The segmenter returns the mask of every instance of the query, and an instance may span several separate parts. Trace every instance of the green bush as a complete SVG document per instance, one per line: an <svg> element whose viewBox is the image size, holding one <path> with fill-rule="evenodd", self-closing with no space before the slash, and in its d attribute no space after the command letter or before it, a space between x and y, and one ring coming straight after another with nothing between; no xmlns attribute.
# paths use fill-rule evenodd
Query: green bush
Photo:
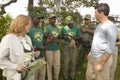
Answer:
<svg viewBox="0 0 120 80"><path fill-rule="evenodd" d="M4 35L6 35L6 33L8 30L12 20L12 18L8 15L4 16L0 16L0 42L2 38Z"/></svg>

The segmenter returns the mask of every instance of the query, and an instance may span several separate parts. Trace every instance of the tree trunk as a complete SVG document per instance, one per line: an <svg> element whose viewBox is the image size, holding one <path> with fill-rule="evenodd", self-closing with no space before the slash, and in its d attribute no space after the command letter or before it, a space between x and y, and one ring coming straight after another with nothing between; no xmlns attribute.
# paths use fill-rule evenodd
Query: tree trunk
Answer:
<svg viewBox="0 0 120 80"><path fill-rule="evenodd" d="M28 14L32 12L33 12L33 6L34 0L28 0Z"/></svg>
<svg viewBox="0 0 120 80"><path fill-rule="evenodd" d="M2 15L6 13L5 8L7 6L8 6L13 3L17 2L17 0L11 0L5 4L3 4L0 6L1 10L0 11L0 15Z"/></svg>

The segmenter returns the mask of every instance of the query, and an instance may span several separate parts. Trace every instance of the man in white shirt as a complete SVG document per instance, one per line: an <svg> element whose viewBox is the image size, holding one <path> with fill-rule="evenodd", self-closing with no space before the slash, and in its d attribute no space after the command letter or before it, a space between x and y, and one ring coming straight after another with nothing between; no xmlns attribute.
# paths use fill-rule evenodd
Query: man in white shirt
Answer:
<svg viewBox="0 0 120 80"><path fill-rule="evenodd" d="M94 33L93 41L92 44L90 53L88 55L88 62L86 74L86 80L109 80L109 75L110 67L112 63L112 56L111 56L113 53L115 49L116 42L117 36L117 32L118 32L117 28L114 23L109 20L108 17L110 9L108 4L104 3L101 3L95 6L95 15L96 19L100 22L97 27Z"/></svg>

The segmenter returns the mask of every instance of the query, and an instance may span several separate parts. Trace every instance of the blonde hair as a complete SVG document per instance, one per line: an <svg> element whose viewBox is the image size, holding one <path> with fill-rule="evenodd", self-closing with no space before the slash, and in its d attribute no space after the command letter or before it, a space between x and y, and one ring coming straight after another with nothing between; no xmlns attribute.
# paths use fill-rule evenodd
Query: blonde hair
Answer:
<svg viewBox="0 0 120 80"><path fill-rule="evenodd" d="M24 35L26 33L25 28L25 26L29 24L31 20L29 16L23 15L18 15L12 23L10 27L9 33L13 33L17 35L23 34Z"/></svg>

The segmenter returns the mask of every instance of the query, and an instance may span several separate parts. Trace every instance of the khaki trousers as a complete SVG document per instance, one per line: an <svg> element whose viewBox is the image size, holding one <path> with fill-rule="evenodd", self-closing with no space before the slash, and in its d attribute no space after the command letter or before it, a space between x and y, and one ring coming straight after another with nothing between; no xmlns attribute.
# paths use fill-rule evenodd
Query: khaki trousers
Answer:
<svg viewBox="0 0 120 80"><path fill-rule="evenodd" d="M117 62L118 52L118 48L117 45L113 54L112 53L113 61L113 62L110 68L110 80L114 80L114 74L117 66Z"/></svg>
<svg viewBox="0 0 120 80"><path fill-rule="evenodd" d="M40 69L36 70L34 74L34 80L45 80L46 72L46 64L42 66L41 65ZM40 60L45 60L45 58L40 58Z"/></svg>
<svg viewBox="0 0 120 80"><path fill-rule="evenodd" d="M60 50L54 51L48 51L47 49L46 53L46 57L47 67L47 79L49 80L53 80L52 76L52 72L54 72L53 75L54 79L57 80L58 80L59 76L60 68ZM53 66L53 71L52 69Z"/></svg>
<svg viewBox="0 0 120 80"><path fill-rule="evenodd" d="M95 70L96 64L98 64L101 59L102 58L95 58L89 57L87 67L86 76L86 80L110 80L109 77L110 69L112 62L112 55L105 64L104 66L104 70L103 70L99 72Z"/></svg>
<svg viewBox="0 0 120 80"><path fill-rule="evenodd" d="M75 68L76 62L75 64L76 60L76 48L72 47L68 45L64 45L64 55L63 53L64 58L64 62L63 71L63 75L65 79L68 79L69 75L71 78L74 78L75 72ZM69 67L70 69L70 73L68 73ZM70 62L70 66L69 64Z"/></svg>

